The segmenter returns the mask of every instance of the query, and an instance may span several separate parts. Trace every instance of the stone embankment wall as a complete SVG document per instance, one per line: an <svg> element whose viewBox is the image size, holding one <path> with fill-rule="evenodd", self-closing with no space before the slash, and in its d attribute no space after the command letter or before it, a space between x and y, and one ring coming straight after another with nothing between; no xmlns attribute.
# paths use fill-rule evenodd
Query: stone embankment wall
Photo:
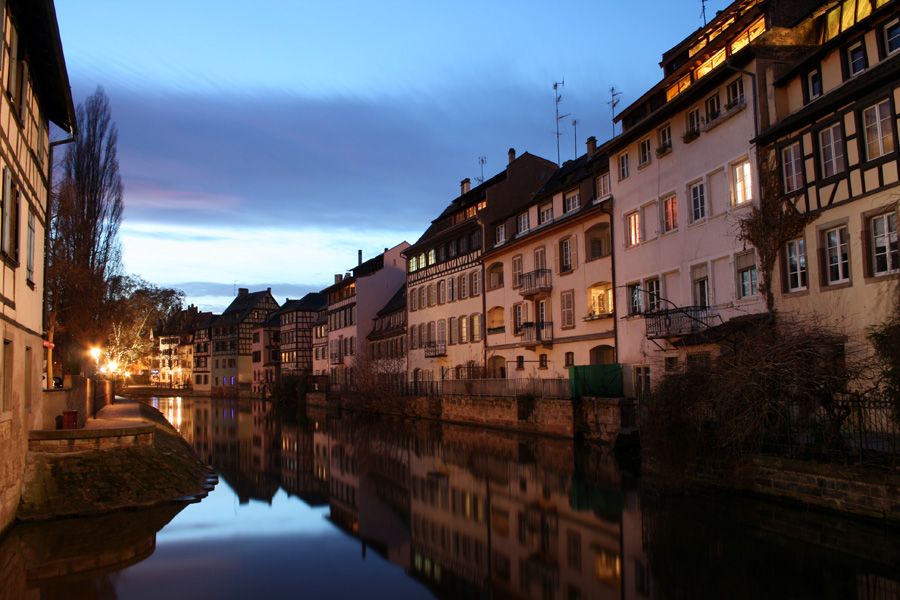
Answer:
<svg viewBox="0 0 900 600"><path fill-rule="evenodd" d="M41 452L58 454L105 450L142 446L149 447L154 444L156 428L155 424L148 424L124 428L108 429L83 429L48 431L37 430L29 432L28 450L32 452Z"/></svg>
<svg viewBox="0 0 900 600"><path fill-rule="evenodd" d="M418 397L379 399L356 397L334 397L318 392L309 392L307 396L307 404L314 406L338 408L409 417L428 418L449 422L567 438L582 436L593 441L614 445L623 431L627 431L635 425L635 401L627 399L608 399L598 398L570 400L472 396Z"/></svg>

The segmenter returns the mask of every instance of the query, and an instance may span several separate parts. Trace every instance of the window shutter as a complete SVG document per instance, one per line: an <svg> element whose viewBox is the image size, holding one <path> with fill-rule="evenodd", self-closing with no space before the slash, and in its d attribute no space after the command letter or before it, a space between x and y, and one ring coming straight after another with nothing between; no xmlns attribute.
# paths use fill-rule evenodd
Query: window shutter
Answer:
<svg viewBox="0 0 900 600"><path fill-rule="evenodd" d="M779 277L782 294L787 293L789 289L788 260L788 247L785 243L782 247L778 255L778 266L780 273Z"/></svg>
<svg viewBox="0 0 900 600"><path fill-rule="evenodd" d="M573 270L577 268L578 264L577 241L577 236L570 237L571 265L571 269Z"/></svg>
<svg viewBox="0 0 900 600"><path fill-rule="evenodd" d="M826 251L824 246L818 247L817 256L818 254L819 277L820 285L824 287L828 284L827 264ZM824 241L824 237L820 236L820 242Z"/></svg>
<svg viewBox="0 0 900 600"><path fill-rule="evenodd" d="M10 237L9 226L9 213L11 201L11 173L8 167L4 167L3 172L3 185L2 208L0 208L0 238L0 250L7 253L9 252Z"/></svg>
<svg viewBox="0 0 900 600"><path fill-rule="evenodd" d="M863 265L863 272L865 277L873 276L874 272L874 266L872 262L872 241L871 237L873 228L871 218L865 221L868 232L866 229L862 230L859 235L859 239L861 240Z"/></svg>

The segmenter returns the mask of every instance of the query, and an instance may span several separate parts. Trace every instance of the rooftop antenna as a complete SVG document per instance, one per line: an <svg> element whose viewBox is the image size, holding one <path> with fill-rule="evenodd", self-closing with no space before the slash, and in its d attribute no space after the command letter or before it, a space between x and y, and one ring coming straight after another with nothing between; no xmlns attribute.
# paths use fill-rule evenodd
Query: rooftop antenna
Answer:
<svg viewBox="0 0 900 600"><path fill-rule="evenodd" d="M238 281L234 280L233 289L233 296L237 296L237 282Z"/></svg>
<svg viewBox="0 0 900 600"><path fill-rule="evenodd" d="M617 92L614 86L610 87L611 100L606 103L611 106L612 120L612 124L613 128L612 137L615 137L615 109L620 101L618 97L623 93Z"/></svg>
<svg viewBox="0 0 900 600"><path fill-rule="evenodd" d="M559 105L562 99L561 94L558 89L564 87L564 79L560 82L555 82L553 85L553 89L555 93L556 115L556 131L557 143L558 165L560 165L560 156L559 137L562 135L559 130L559 121L569 116L569 114L561 115L559 113Z"/></svg>
<svg viewBox="0 0 900 600"><path fill-rule="evenodd" d="M707 24L706 13L706 1L708 0L701 0L701 16L703 20L703 24L704 28Z"/></svg>
<svg viewBox="0 0 900 600"><path fill-rule="evenodd" d="M578 154L577 135L577 125L579 121L577 119L573 119L572 122L574 139L575 157L577 158Z"/></svg>
<svg viewBox="0 0 900 600"><path fill-rule="evenodd" d="M480 177L475 178L478 183L481 184L484 182L484 166L486 162L486 156L479 156L478 161L481 169L481 173Z"/></svg>

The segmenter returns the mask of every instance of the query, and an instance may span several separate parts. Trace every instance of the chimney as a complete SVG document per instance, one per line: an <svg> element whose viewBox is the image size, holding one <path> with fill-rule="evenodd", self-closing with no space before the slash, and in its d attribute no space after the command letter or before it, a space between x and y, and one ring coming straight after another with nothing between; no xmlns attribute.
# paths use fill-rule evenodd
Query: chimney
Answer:
<svg viewBox="0 0 900 600"><path fill-rule="evenodd" d="M334 279L334 283L336 284L341 282L342 280L342 275L340 274L335 274Z"/></svg>
<svg viewBox="0 0 900 600"><path fill-rule="evenodd" d="M516 153L514 148L510 148L508 151L508 161L510 164L515 161L516 157Z"/></svg>
<svg viewBox="0 0 900 600"><path fill-rule="evenodd" d="M358 266L362 264L363 260L362 258L363 256L363 252L360 248L358 251Z"/></svg>
<svg viewBox="0 0 900 600"><path fill-rule="evenodd" d="M271 294L271 287L268 287L267 290L268 293Z"/></svg>
<svg viewBox="0 0 900 600"><path fill-rule="evenodd" d="M468 193L470 190L470 180L471 179L467 178L461 181L461 195L464 194Z"/></svg>
<svg viewBox="0 0 900 600"><path fill-rule="evenodd" d="M592 136L587 139L587 153L589 156L593 155L596 151L596 140L595 136Z"/></svg>
<svg viewBox="0 0 900 600"><path fill-rule="evenodd" d="M238 297L241 297L247 295L249 292L248 288L239 288L238 291Z"/></svg>

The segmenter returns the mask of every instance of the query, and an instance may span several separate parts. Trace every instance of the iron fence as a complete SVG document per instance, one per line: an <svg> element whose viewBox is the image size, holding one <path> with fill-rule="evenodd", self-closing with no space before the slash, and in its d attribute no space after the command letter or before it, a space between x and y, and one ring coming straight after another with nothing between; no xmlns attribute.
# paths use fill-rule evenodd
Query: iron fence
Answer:
<svg viewBox="0 0 900 600"><path fill-rule="evenodd" d="M680 335L705 330L711 326L716 316L716 312L708 307L698 306L687 306L644 313L647 338L656 338L671 335Z"/></svg>

